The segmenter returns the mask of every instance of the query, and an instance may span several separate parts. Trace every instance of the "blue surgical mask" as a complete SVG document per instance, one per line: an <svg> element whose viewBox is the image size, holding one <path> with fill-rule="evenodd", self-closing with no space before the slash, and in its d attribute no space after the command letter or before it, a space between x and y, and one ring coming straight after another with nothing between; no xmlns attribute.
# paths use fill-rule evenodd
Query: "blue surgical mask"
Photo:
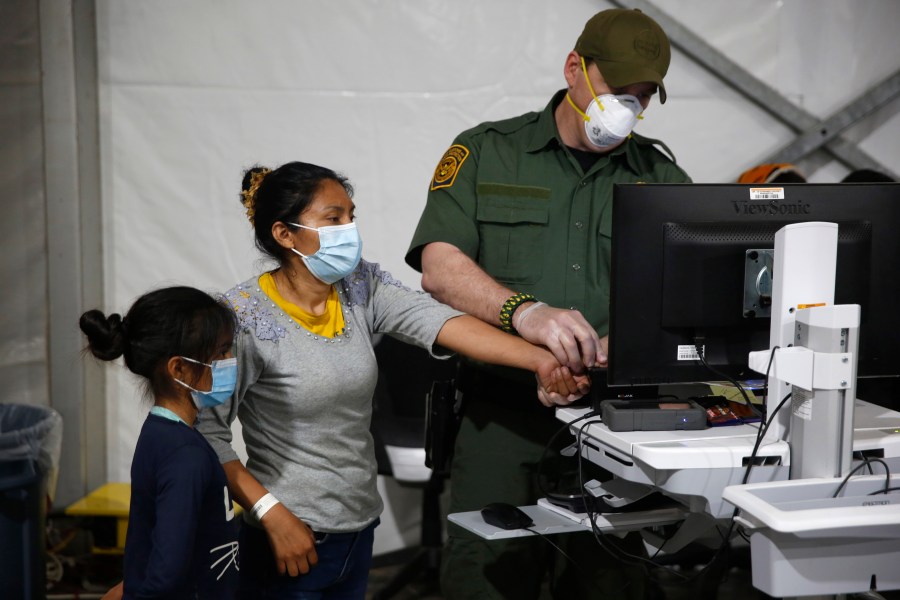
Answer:
<svg viewBox="0 0 900 600"><path fill-rule="evenodd" d="M225 402L233 393L236 387L237 369L237 358L231 358L220 360L216 360L209 364L186 357L180 357L186 361L210 367L212 371L212 382L210 391L198 390L175 378L175 381L190 390L193 401L198 410L205 408L218 406Z"/></svg>
<svg viewBox="0 0 900 600"><path fill-rule="evenodd" d="M312 255L308 256L291 247L291 250L300 256L307 268L313 276L327 284L332 284L351 274L361 259L362 243L355 221L344 225L315 228L293 223L288 224L301 228L318 231L320 248Z"/></svg>

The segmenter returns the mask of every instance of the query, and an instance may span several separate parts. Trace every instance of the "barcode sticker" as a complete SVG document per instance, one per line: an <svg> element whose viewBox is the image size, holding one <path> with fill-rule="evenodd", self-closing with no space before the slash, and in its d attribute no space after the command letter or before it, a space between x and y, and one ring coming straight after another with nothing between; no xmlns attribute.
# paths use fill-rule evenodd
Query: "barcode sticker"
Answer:
<svg viewBox="0 0 900 600"><path fill-rule="evenodd" d="M749 191L751 200L779 200L784 199L784 188L778 187L776 188L750 188Z"/></svg>
<svg viewBox="0 0 900 600"><path fill-rule="evenodd" d="M677 350L677 360L682 361L695 361L700 359L696 345L678 345ZM700 347L705 355L705 346Z"/></svg>

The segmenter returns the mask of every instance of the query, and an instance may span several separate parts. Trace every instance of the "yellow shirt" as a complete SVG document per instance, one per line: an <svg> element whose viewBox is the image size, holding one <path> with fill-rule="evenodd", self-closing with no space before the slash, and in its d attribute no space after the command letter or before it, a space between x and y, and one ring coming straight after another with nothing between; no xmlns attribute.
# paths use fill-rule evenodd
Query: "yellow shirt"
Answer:
<svg viewBox="0 0 900 600"><path fill-rule="evenodd" d="M332 286L331 291L326 301L325 311L320 315L314 315L287 301L279 294L273 276L269 271L259 277L258 282L261 290L291 318L312 333L323 337L332 338L343 332L345 324L337 290Z"/></svg>

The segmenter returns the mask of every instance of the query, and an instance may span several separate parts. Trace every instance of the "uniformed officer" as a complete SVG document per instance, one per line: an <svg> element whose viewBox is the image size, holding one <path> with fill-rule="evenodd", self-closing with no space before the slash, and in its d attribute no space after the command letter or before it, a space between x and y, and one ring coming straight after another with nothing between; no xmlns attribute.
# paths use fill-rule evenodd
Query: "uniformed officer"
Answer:
<svg viewBox="0 0 900 600"><path fill-rule="evenodd" d="M549 349L576 373L590 366L605 366L609 302L612 192L614 183L691 181L662 143L631 132L656 93L665 102L664 78L670 62L669 39L655 21L637 10L613 9L600 12L588 21L563 67L567 87L555 94L543 111L482 124L458 135L435 169L425 208L405 260L422 274L422 287L439 300ZM503 501L518 505L533 504L552 483L536 479L539 461L559 424L551 411L534 402L533 375L469 362L461 376L466 393L479 399L469 403L456 443L451 474L451 512L478 510L489 502ZM536 598L548 569L555 575L549 586L555 597L643 597L643 577L632 577L586 533L567 536L566 552L577 565L540 540L521 538L507 542L485 541L451 524L442 567L442 587L447 598ZM560 471L564 466L544 463L541 473Z"/></svg>

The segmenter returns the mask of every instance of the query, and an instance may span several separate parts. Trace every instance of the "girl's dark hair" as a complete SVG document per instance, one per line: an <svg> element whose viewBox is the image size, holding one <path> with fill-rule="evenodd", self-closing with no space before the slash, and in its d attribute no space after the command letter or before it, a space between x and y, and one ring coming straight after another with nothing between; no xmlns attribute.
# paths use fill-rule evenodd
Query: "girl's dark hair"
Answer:
<svg viewBox="0 0 900 600"><path fill-rule="evenodd" d="M211 361L223 339L233 337L236 325L235 314L226 306L202 291L189 287L180 286L160 289L146 293L134 303L124 318L116 313L106 316L99 310L86 311L80 318L79 325L88 339L88 350L99 359L110 362L122 355L129 370L147 379L150 390L154 395L172 392L176 385L166 373L166 363L171 356L183 356L207 363Z"/></svg>
<svg viewBox="0 0 900 600"><path fill-rule="evenodd" d="M241 199L253 224L255 232L255 244L259 250L280 262L283 257L284 250L272 236L272 225L277 222L296 222L299 217L307 208L325 180L331 180L340 184L352 199L353 189L347 178L328 168L301 162L289 162L270 172L264 167L256 166L246 171L243 178ZM253 190L253 175L257 175L257 188ZM264 173L261 182L258 179Z"/></svg>

